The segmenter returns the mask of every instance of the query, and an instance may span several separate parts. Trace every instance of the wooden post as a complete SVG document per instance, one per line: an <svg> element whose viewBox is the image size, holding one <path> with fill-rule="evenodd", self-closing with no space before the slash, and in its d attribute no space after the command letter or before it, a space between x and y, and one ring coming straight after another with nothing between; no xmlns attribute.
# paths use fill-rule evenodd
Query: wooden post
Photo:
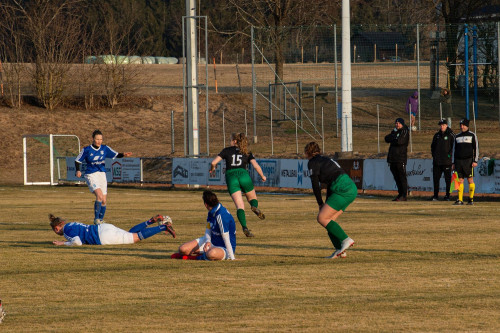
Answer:
<svg viewBox="0 0 500 333"><path fill-rule="evenodd" d="M398 60L397 61L398 54L398 45L396 42L395 46L396 56L396 63Z"/></svg>
<svg viewBox="0 0 500 333"><path fill-rule="evenodd" d="M223 53L221 49L220 54L220 64L222 64L223 58Z"/></svg>
<svg viewBox="0 0 500 333"><path fill-rule="evenodd" d="M374 62L376 62L376 59L377 55L376 57L377 51L376 53L377 49L376 51L377 48L375 43L374 45Z"/></svg>
<svg viewBox="0 0 500 333"><path fill-rule="evenodd" d="M218 92L218 87L217 83L216 70L215 57L213 57L214 72L215 84L215 88L217 94Z"/></svg>
<svg viewBox="0 0 500 333"><path fill-rule="evenodd" d="M242 48L242 63L244 63L244 48Z"/></svg>
<svg viewBox="0 0 500 333"><path fill-rule="evenodd" d="M317 65L318 61L318 46L315 47L316 51L316 61L315 61Z"/></svg>
<svg viewBox="0 0 500 333"><path fill-rule="evenodd" d="M353 63L356 63L356 45L354 45L353 48Z"/></svg>
<svg viewBox="0 0 500 333"><path fill-rule="evenodd" d="M304 53L303 46L301 46L301 62L303 65L304 61Z"/></svg>
<svg viewBox="0 0 500 333"><path fill-rule="evenodd" d="M416 50L417 52L416 42L414 45L414 61L416 61Z"/></svg>

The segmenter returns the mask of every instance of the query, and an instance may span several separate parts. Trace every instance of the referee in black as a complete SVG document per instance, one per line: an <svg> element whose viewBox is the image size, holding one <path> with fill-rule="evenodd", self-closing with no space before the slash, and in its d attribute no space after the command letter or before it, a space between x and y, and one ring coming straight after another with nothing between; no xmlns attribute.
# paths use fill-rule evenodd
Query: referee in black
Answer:
<svg viewBox="0 0 500 333"><path fill-rule="evenodd" d="M385 141L390 144L387 161L396 183L398 190L398 196L393 201L407 201L408 186L406 170L407 160L407 149L409 141L409 129L405 124L403 118L397 118L395 122L395 127L391 132L391 133L385 136Z"/></svg>
<svg viewBox="0 0 500 333"><path fill-rule="evenodd" d="M448 126L446 119L441 119L437 124L441 127L434 136L431 145L431 151L433 159L433 174L434 194L430 201L438 201L439 186L439 182L442 174L444 173L444 177L446 186L444 201L450 201L450 192L452 168L452 157L455 140L455 135L451 129Z"/></svg>
<svg viewBox="0 0 500 333"><path fill-rule="evenodd" d="M473 205L473 198L475 189L475 185L473 179L473 168L477 166L479 156L478 141L475 133L470 131L469 130L469 120L464 118L460 122L461 133L457 134L455 138L455 145L452 156L452 169L457 172L459 180L458 199L453 205L463 205L464 178L467 178L469 185L469 196L468 205Z"/></svg>

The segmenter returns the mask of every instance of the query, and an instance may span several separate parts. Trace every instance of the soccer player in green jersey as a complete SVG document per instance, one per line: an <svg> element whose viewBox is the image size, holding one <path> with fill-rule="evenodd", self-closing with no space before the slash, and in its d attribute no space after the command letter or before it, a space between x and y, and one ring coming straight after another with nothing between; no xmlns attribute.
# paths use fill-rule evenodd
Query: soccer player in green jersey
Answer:
<svg viewBox="0 0 500 333"><path fill-rule="evenodd" d="M258 207L258 201L252 180L247 170L248 163L251 164L264 182L266 181L266 177L263 172L252 153L248 151L248 141L244 133L233 133L230 147L225 147L211 163L210 169L210 173L214 173L216 165L224 159L226 163L226 182L228 191L237 209L237 217L243 229L244 234L248 237L254 236L248 228L246 224L246 219L244 207L243 192L251 206L251 210L261 219L265 219L265 216Z"/></svg>
<svg viewBox="0 0 500 333"><path fill-rule="evenodd" d="M332 159L322 155L319 146L316 142L310 142L305 147L304 152L307 159L309 160L308 167L310 173L312 188L319 207L319 212L317 216L318 223L324 227L327 231L331 241L335 248L333 254L327 258L333 259L345 257L345 251L354 244L354 240L348 236L336 221L338 218L355 199L357 195L357 188L355 184L337 162ZM321 184L326 185L327 191L326 202L323 201L321 193Z"/></svg>

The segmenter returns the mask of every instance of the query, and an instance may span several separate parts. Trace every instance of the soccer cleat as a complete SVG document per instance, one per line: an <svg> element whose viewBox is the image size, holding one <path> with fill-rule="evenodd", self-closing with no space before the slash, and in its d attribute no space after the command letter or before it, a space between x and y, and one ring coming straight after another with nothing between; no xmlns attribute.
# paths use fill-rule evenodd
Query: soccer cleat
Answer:
<svg viewBox="0 0 500 333"><path fill-rule="evenodd" d="M163 221L163 216L158 214L158 215L155 216L151 218L150 219L149 221L151 224L156 223L159 225L164 224L162 223Z"/></svg>
<svg viewBox="0 0 500 333"><path fill-rule="evenodd" d="M398 196L395 198L391 200L394 201L400 201L398 200L402 197Z"/></svg>
<svg viewBox="0 0 500 333"><path fill-rule="evenodd" d="M456 200L454 204L455 205L464 205L463 201L459 200Z"/></svg>
<svg viewBox="0 0 500 333"><path fill-rule="evenodd" d="M467 205L474 205L473 200L474 199L469 199L467 203Z"/></svg>
<svg viewBox="0 0 500 333"><path fill-rule="evenodd" d="M245 228L247 227L243 228L243 231L246 237L254 237L253 233L247 228Z"/></svg>
<svg viewBox="0 0 500 333"><path fill-rule="evenodd" d="M438 201L438 197L434 196L430 198L429 201Z"/></svg>
<svg viewBox="0 0 500 333"><path fill-rule="evenodd" d="M0 299L0 322L1 324L3 320L6 314L6 313L3 309L2 301Z"/></svg>
<svg viewBox="0 0 500 333"><path fill-rule="evenodd" d="M443 201L450 201L450 196L445 196L443 199Z"/></svg>
<svg viewBox="0 0 500 333"><path fill-rule="evenodd" d="M263 220L265 219L265 215L261 212L261 210L256 207L251 207L251 210L257 215L259 219Z"/></svg>
<svg viewBox="0 0 500 333"><path fill-rule="evenodd" d="M172 238L176 238L176 233L172 225L172 219L168 216L159 216L161 217L161 221L158 221L158 225L164 225L166 229L165 232L165 233L169 233L174 237Z"/></svg>
<svg viewBox="0 0 500 333"><path fill-rule="evenodd" d="M344 240L343 240L341 244L341 248L332 253L332 255L325 258L332 259L341 258L345 258L346 256L347 255L343 256L348 248L354 245L354 240L353 240L349 237Z"/></svg>
<svg viewBox="0 0 500 333"><path fill-rule="evenodd" d="M397 197L391 201L395 201L398 202L403 201L407 201L407 198L405 197Z"/></svg>
<svg viewBox="0 0 500 333"><path fill-rule="evenodd" d="M99 225L105 223L102 219L95 219L94 222L95 225Z"/></svg>

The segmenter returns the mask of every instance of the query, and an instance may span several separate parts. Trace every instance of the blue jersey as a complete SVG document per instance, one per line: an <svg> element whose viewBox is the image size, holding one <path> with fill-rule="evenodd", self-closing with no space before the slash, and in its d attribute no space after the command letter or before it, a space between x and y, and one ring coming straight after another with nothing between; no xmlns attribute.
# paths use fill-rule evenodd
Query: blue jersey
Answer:
<svg viewBox="0 0 500 333"><path fill-rule="evenodd" d="M207 221L208 222L207 229L209 228L211 231L211 242L214 246L226 248L222 235L223 233L227 232L229 233L229 237L233 252L234 253L236 246L236 228L234 219L227 209L220 204L210 210L208 214Z"/></svg>
<svg viewBox="0 0 500 333"><path fill-rule="evenodd" d="M83 148L79 155L77 157L75 161L79 163L86 162L86 168L85 173L90 174L96 172L105 172L105 159L110 158L114 159L118 154L118 153L106 145L102 145L97 149L92 145Z"/></svg>
<svg viewBox="0 0 500 333"><path fill-rule="evenodd" d="M69 241L66 245L80 245L84 244L95 245L101 245L98 230L99 225L88 225L76 222L70 222L72 223L65 224L63 228L64 237Z"/></svg>

